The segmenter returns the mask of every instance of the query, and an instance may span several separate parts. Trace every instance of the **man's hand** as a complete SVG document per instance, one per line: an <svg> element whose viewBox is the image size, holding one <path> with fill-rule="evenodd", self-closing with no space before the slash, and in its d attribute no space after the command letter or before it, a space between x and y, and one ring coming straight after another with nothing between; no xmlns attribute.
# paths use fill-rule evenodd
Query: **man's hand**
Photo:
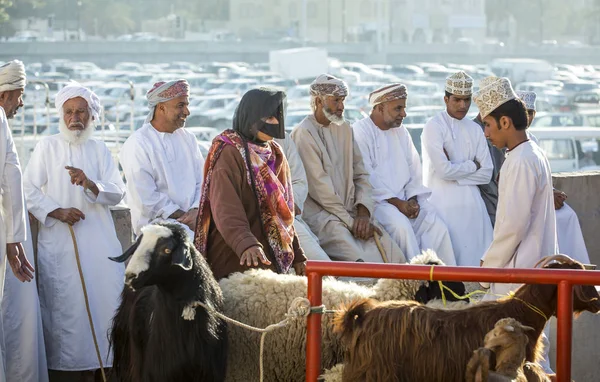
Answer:
<svg viewBox="0 0 600 382"><path fill-rule="evenodd" d="M29 282L33 279L33 275L34 269L28 260L25 254L23 247L21 243L10 243L6 245L7 259L14 275L22 282Z"/></svg>
<svg viewBox="0 0 600 382"><path fill-rule="evenodd" d="M393 198L386 200L391 204L395 206L400 212L410 219L414 219L414 218L418 217L420 210L420 206L416 198L405 201L398 198Z"/></svg>
<svg viewBox="0 0 600 382"><path fill-rule="evenodd" d="M360 216L354 219L354 223L351 231L354 237L363 240L368 240L372 238L376 231L379 235L383 235L382 234L379 228L378 228L370 222L370 218L364 216Z"/></svg>
<svg viewBox="0 0 600 382"><path fill-rule="evenodd" d="M198 209L196 208L192 208L194 209L191 209L176 220L179 222L187 226L193 231L195 230L197 219L198 213Z"/></svg>
<svg viewBox="0 0 600 382"><path fill-rule="evenodd" d="M413 219L417 218L420 212L420 206L418 202L417 198L412 198L408 200L408 203L409 215L407 215L408 218Z"/></svg>
<svg viewBox="0 0 600 382"><path fill-rule="evenodd" d="M182 217L185 213L185 212L179 209L172 214L167 218L177 220Z"/></svg>
<svg viewBox="0 0 600 382"><path fill-rule="evenodd" d="M481 164L475 159L473 159L473 163L474 162L476 166L476 170L479 170L481 168Z"/></svg>
<svg viewBox="0 0 600 382"><path fill-rule="evenodd" d="M353 236L357 238L362 240L366 240L369 238L369 234L370 218L366 216L359 216L354 219L353 226L351 231L352 231Z"/></svg>
<svg viewBox="0 0 600 382"><path fill-rule="evenodd" d="M240 265L245 265L249 267L255 266L256 268L259 264L259 260L263 264L267 265L271 265L271 263L266 256L263 250L260 246L254 246L245 250L242 255L240 259Z"/></svg>
<svg viewBox="0 0 600 382"><path fill-rule="evenodd" d="M293 267L295 271L296 275L301 276L305 276L306 272L305 271L306 265L306 261L294 264L293 263Z"/></svg>
<svg viewBox="0 0 600 382"><path fill-rule="evenodd" d="M86 174L81 169L69 166L65 166L65 169L68 171L71 178L71 183L75 185L81 186L85 189L89 189L91 191L97 196L99 191L95 183L87 178Z"/></svg>
<svg viewBox="0 0 600 382"><path fill-rule="evenodd" d="M58 208L47 215L69 225L73 225L81 220L85 220L85 215L81 211L76 208L68 208L64 209L62 208Z"/></svg>
<svg viewBox="0 0 600 382"><path fill-rule="evenodd" d="M564 205L565 200L567 199L567 195L563 192L559 190L554 190L554 202L555 210L557 210L561 209Z"/></svg>
<svg viewBox="0 0 600 382"><path fill-rule="evenodd" d="M294 205L294 211L296 216L300 216L302 213L301 209L295 204Z"/></svg>

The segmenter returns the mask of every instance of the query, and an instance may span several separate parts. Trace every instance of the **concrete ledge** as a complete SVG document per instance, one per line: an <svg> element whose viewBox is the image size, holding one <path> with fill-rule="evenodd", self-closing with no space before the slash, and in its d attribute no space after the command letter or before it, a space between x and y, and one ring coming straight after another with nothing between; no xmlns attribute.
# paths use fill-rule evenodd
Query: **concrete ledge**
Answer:
<svg viewBox="0 0 600 382"><path fill-rule="evenodd" d="M133 244L133 232L131 222L131 215L128 207L115 206L110 208L117 235L122 247L123 252ZM30 223L32 238L32 242L34 250L34 256L37 256L37 240L39 228L38 227L38 222L33 215L29 214Z"/></svg>
<svg viewBox="0 0 600 382"><path fill-rule="evenodd" d="M567 202L572 209L577 213L591 262L600 265L600 233L600 171L592 172L562 173L553 175L553 179L554 187L566 193L568 197Z"/></svg>

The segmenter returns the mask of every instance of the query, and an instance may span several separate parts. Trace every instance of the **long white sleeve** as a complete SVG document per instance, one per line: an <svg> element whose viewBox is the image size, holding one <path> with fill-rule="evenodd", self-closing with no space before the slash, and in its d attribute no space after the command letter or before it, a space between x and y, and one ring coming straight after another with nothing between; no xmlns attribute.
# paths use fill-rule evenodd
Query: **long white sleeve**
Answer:
<svg viewBox="0 0 600 382"><path fill-rule="evenodd" d="M503 268L510 262L528 230L531 219L531 210L536 191L537 176L535 171L530 163L526 162L510 168L503 168L501 179L501 189L493 240L489 248L483 258L485 267L496 268ZM510 186L502 187L503 183Z"/></svg>
<svg viewBox="0 0 600 382"><path fill-rule="evenodd" d="M85 197L89 202L113 206L118 204L125 197L125 186L117 169L113 159L109 150L103 142L98 142L97 149L102 150L102 153L98 156L101 161L98 165L101 169L101 179L91 179L96 185L99 191L100 192L96 197L91 190L85 190Z"/></svg>
<svg viewBox="0 0 600 382"><path fill-rule="evenodd" d="M359 120L353 127L356 142L361 152L365 169L369 176L369 180L372 187L372 197L376 203L380 203L392 198L397 197L396 193L384 184L377 173L373 168L373 162L375 155L374 151L376 143L373 134L369 134L366 130L368 127L363 125Z"/></svg>
<svg viewBox="0 0 600 382"><path fill-rule="evenodd" d="M406 154L410 172L410 179L405 188L405 194L407 200L414 196L425 195L430 195L431 191L423 185L423 181L421 161L418 152L415 147L409 132L405 130L404 132L406 145L404 149Z"/></svg>
<svg viewBox="0 0 600 382"><path fill-rule="evenodd" d="M26 240L26 225L25 221L26 217L21 168L12 135L3 110L0 113L1 144L0 151L4 164L3 173L1 181L2 197L2 207L7 215L4 220L5 227L6 243L22 242Z"/></svg>
<svg viewBox="0 0 600 382"><path fill-rule="evenodd" d="M24 190L29 211L44 225L47 227L54 225L58 220L49 217L48 214L61 207L57 202L43 192L42 189L48 182L48 171L46 167L48 150L47 149L47 142L41 140L36 146L30 158L24 174Z"/></svg>
<svg viewBox="0 0 600 382"><path fill-rule="evenodd" d="M120 160L126 179L128 186L129 198L137 200L144 210L143 214L152 218L167 218L181 207L174 203L167 194L158 191L156 183L151 172L153 168L149 158L149 153L135 140L130 137L121 150L120 155Z"/></svg>
<svg viewBox="0 0 600 382"><path fill-rule="evenodd" d="M190 139L193 147L193 153L195 160L194 159L195 175L196 179L194 199L191 208L198 208L200 203L201 196L203 183L204 173L204 168L205 160L198 146L198 143L195 136L193 134L189 134L191 135Z"/></svg>
<svg viewBox="0 0 600 382"><path fill-rule="evenodd" d="M481 131L476 131L474 139L476 143L476 155L475 159L480 163L481 167L474 173L463 178L457 180L458 184L463 185L487 185L490 181L494 170L493 163L485 136Z"/></svg>
<svg viewBox="0 0 600 382"><path fill-rule="evenodd" d="M308 195L308 184L305 169L295 144L287 132L285 139L278 139L277 142L282 146L290 168L292 180L293 193L294 197L294 202L300 210L303 210L306 199Z"/></svg>
<svg viewBox="0 0 600 382"><path fill-rule="evenodd" d="M425 126L422 133L422 148L438 176L447 181L456 181L460 179L468 177L477 171L477 166L471 159L460 163L454 163L449 160L444 152L443 127L432 118Z"/></svg>

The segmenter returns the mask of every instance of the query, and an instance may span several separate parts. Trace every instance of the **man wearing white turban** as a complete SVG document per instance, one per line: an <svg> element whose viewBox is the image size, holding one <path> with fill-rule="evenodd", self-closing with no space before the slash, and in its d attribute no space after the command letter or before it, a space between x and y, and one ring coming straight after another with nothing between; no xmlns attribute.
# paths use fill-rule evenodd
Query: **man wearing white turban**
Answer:
<svg viewBox="0 0 600 382"><path fill-rule="evenodd" d="M0 197L4 212L0 222L0 248L7 248L0 259L0 277L1 321L3 332L0 338L4 360L0 357L0 365L3 360L6 368L0 367L0 380L4 380L4 371L6 380L13 381L35 382L48 380L42 325L38 295L35 283L21 283L25 281L31 281L33 269L26 257L34 257L24 198L20 165L7 119L13 118L19 108L23 106L22 97L26 81L25 68L21 62L14 60L0 67L0 162L0 174L2 193ZM15 274L5 273L6 258Z"/></svg>
<svg viewBox="0 0 600 382"><path fill-rule="evenodd" d="M493 233L492 225L478 186L489 184L494 169L485 137L480 127L475 123L466 117L471 104L473 80L467 73L460 71L446 78L445 97L446 110L440 112L428 121L423 129L422 138L423 174L424 184L433 192L429 200L436 208L449 230L457 265L462 266L478 266L481 257L491 242Z"/></svg>
<svg viewBox="0 0 600 382"><path fill-rule="evenodd" d="M377 226L373 217L374 207L373 192L360 150L354 139L352 128L343 118L344 102L349 90L344 82L330 75L325 74L318 77L310 86L311 102L313 113L305 118L291 133L305 168L308 182L308 196L304 206L303 217L310 228L316 234L323 249L332 260L376 262L385 261L374 240L376 233L382 237L382 246L388 261L396 263L403 263L407 261L401 250L385 231Z"/></svg>
<svg viewBox="0 0 600 382"><path fill-rule="evenodd" d="M140 233L141 228L157 219L174 219L189 228L188 233L193 237L199 206L203 179L204 159L199 149L195 135L184 128L185 121L189 114L189 85L184 79L167 82L157 82L147 94L150 110L145 124L127 139L120 152L120 160L127 182L127 203L131 209L132 225L136 234Z"/></svg>
<svg viewBox="0 0 600 382"><path fill-rule="evenodd" d="M422 250L433 249L446 265L456 265L453 249L448 230L443 221L438 217L434 207L428 201L431 191L423 186L422 179L421 161L409 133L402 123L406 113L406 107L408 95L406 86L402 84L391 84L376 90L370 94L369 101L372 108L371 115L353 124L353 130L372 184L375 203L375 217L410 260L420 254Z"/></svg>
<svg viewBox="0 0 600 382"><path fill-rule="evenodd" d="M109 150L104 142L90 138L101 111L99 100L92 91L76 83L71 83L56 94L55 104L60 116L59 133L40 140L35 148L25 172L24 185L29 211L40 223L38 242L38 277L50 381L72 380L82 380L99 371L99 366L78 270L76 254L78 250L84 280L86 284L90 311L104 367L111 367L112 359L106 334L118 304L124 278L124 266L107 260L107 256L119 255L123 250L117 237L109 207L118 204L125 196L125 187Z"/></svg>

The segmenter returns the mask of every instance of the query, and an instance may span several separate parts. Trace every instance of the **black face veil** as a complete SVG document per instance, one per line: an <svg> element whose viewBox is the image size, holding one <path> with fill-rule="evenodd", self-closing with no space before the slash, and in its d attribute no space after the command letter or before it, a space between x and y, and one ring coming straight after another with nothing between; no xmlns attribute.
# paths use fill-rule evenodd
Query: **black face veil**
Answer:
<svg viewBox="0 0 600 382"><path fill-rule="evenodd" d="M255 141L258 131L262 131L272 137L281 139L285 139L284 114L284 104L286 96L284 92L271 88L261 88L248 91L242 98L235 112L233 120L233 129L243 136L246 140ZM268 118L274 116L279 121L279 125L265 124L261 119ZM266 132L264 126L269 125Z"/></svg>

